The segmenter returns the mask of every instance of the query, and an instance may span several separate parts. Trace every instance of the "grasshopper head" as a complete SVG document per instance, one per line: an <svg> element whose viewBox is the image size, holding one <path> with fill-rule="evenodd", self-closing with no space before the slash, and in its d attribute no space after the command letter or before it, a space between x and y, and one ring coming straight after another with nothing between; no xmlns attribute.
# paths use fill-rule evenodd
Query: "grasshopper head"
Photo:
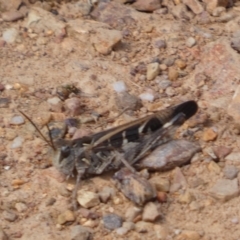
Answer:
<svg viewBox="0 0 240 240"><path fill-rule="evenodd" d="M66 175L69 176L73 175L73 171L75 166L75 154L73 148L72 148L68 145L64 143L62 143L59 147L55 147L55 149L51 149L50 155L52 160L53 165L61 172Z"/></svg>

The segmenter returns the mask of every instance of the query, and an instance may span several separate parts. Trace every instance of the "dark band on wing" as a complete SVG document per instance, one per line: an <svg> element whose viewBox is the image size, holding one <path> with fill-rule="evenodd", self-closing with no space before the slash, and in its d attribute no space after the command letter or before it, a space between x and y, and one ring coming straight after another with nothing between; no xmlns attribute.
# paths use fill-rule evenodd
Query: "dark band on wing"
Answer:
<svg viewBox="0 0 240 240"><path fill-rule="evenodd" d="M156 117L151 118L148 122L147 122L142 131L142 133L146 133L150 131L149 130L152 132L153 132L159 129L163 126L162 122Z"/></svg>

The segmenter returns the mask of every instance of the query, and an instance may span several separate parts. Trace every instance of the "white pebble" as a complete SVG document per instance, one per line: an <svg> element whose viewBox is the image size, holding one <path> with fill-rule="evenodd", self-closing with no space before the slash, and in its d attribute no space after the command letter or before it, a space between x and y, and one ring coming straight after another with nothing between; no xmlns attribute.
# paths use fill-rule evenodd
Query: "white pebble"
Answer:
<svg viewBox="0 0 240 240"><path fill-rule="evenodd" d="M6 84L5 87L6 90L9 90L13 89L13 86L9 84Z"/></svg>
<svg viewBox="0 0 240 240"><path fill-rule="evenodd" d="M144 101L145 100L146 101L150 101L151 103L154 99L154 95L152 93L146 92L141 94L140 93L139 98Z"/></svg>
<svg viewBox="0 0 240 240"><path fill-rule="evenodd" d="M235 217L231 219L231 222L234 224L238 224L239 223L239 219L236 217Z"/></svg>
<svg viewBox="0 0 240 240"><path fill-rule="evenodd" d="M174 230L175 235L179 235L182 231L183 230L177 229Z"/></svg>
<svg viewBox="0 0 240 240"><path fill-rule="evenodd" d="M49 98L47 101L49 104L56 105L60 102L62 101L57 97L52 97L54 98Z"/></svg>
<svg viewBox="0 0 240 240"><path fill-rule="evenodd" d="M4 166L4 168L6 171L10 170L11 167L9 166Z"/></svg>
<svg viewBox="0 0 240 240"><path fill-rule="evenodd" d="M4 41L8 43L12 43L15 42L16 38L18 34L18 31L14 28L10 28L3 32L2 37Z"/></svg>
<svg viewBox="0 0 240 240"><path fill-rule="evenodd" d="M13 141L11 147L13 149L21 147L23 142L24 142L24 138L20 137L16 137Z"/></svg>
<svg viewBox="0 0 240 240"><path fill-rule="evenodd" d="M119 235L125 235L129 230L123 227L118 228L116 229L116 233Z"/></svg>
<svg viewBox="0 0 240 240"><path fill-rule="evenodd" d="M24 123L25 122L23 117L21 116L16 116L12 117L12 118L10 122L10 124L15 125L20 125Z"/></svg>
<svg viewBox="0 0 240 240"><path fill-rule="evenodd" d="M187 47L191 48L192 47L196 44L196 40L192 37L189 37L186 42Z"/></svg>
<svg viewBox="0 0 240 240"><path fill-rule="evenodd" d="M119 93L122 92L126 91L127 90L126 87L125 83L122 81L118 81L119 82L115 82L113 85L114 90Z"/></svg>

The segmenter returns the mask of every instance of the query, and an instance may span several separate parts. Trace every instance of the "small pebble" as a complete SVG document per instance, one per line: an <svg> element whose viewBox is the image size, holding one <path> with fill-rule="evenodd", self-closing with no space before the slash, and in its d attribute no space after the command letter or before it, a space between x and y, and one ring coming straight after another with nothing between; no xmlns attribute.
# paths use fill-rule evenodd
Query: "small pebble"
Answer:
<svg viewBox="0 0 240 240"><path fill-rule="evenodd" d="M154 184L158 192L159 191L168 192L170 187L170 184L169 179L165 178L162 178L158 176L156 176L152 177L149 181L153 184Z"/></svg>
<svg viewBox="0 0 240 240"><path fill-rule="evenodd" d="M145 206L143 210L143 213L142 218L144 221L153 222L157 219L160 215L159 207L154 203L152 202L148 202Z"/></svg>
<svg viewBox="0 0 240 240"><path fill-rule="evenodd" d="M153 231L153 224L149 222L141 221L139 221L135 224L135 228L138 233L145 233Z"/></svg>
<svg viewBox="0 0 240 240"><path fill-rule="evenodd" d="M10 222L14 222L18 217L14 212L7 211L3 211L2 214L1 214L4 219Z"/></svg>
<svg viewBox="0 0 240 240"><path fill-rule="evenodd" d="M25 121L23 117L21 116L15 116L11 118L10 123L10 124L15 125L19 125L24 124Z"/></svg>
<svg viewBox="0 0 240 240"><path fill-rule="evenodd" d="M158 193L157 191L157 199L159 203L163 203L167 202L167 194L168 193L159 191Z"/></svg>
<svg viewBox="0 0 240 240"><path fill-rule="evenodd" d="M163 71L167 70L167 65L165 64L161 64L159 65L160 69L161 70Z"/></svg>
<svg viewBox="0 0 240 240"><path fill-rule="evenodd" d="M125 213L125 217L127 221L133 221L142 211L142 209L138 207L134 206L133 207L129 207L126 211Z"/></svg>
<svg viewBox="0 0 240 240"><path fill-rule="evenodd" d="M217 132L215 132L212 128L208 128L204 130L202 138L204 142L205 140L206 142L210 141L214 141L217 137L218 136Z"/></svg>
<svg viewBox="0 0 240 240"><path fill-rule="evenodd" d="M146 73L147 79L148 81L153 80L160 72L159 63L155 62L153 63L151 63L147 65L147 75Z"/></svg>
<svg viewBox="0 0 240 240"><path fill-rule="evenodd" d="M106 203L111 197L112 196L116 195L115 194L115 190L113 188L109 187L105 187L97 194L99 194L100 200L104 203Z"/></svg>
<svg viewBox="0 0 240 240"><path fill-rule="evenodd" d="M224 170L223 168L224 176L228 179L233 179L237 177L239 170L233 165L225 165Z"/></svg>
<svg viewBox="0 0 240 240"><path fill-rule="evenodd" d="M216 162L212 161L208 164L208 170L217 174L219 174L221 172L221 168L220 167Z"/></svg>
<svg viewBox="0 0 240 240"><path fill-rule="evenodd" d="M209 194L216 199L222 201L220 202L225 202L238 196L239 194L238 180L236 178L232 180L226 179L219 179L211 189L210 188Z"/></svg>
<svg viewBox="0 0 240 240"><path fill-rule="evenodd" d="M118 228L115 230L117 234L121 236L126 234L129 230L123 227L119 227L121 228Z"/></svg>
<svg viewBox="0 0 240 240"><path fill-rule="evenodd" d="M92 232L90 228L78 225L74 226L71 227L70 238L68 239L75 240L88 240L92 239L93 235L92 237Z"/></svg>
<svg viewBox="0 0 240 240"><path fill-rule="evenodd" d="M192 37L189 37L186 42L187 47L191 48L192 47L196 44L196 40Z"/></svg>
<svg viewBox="0 0 240 240"><path fill-rule="evenodd" d="M187 65L186 62L180 59L177 59L175 62L175 63L177 66L178 67L181 69L185 69Z"/></svg>
<svg viewBox="0 0 240 240"><path fill-rule="evenodd" d="M56 201L56 199L54 198L49 198L46 202L46 206L52 206Z"/></svg>
<svg viewBox="0 0 240 240"><path fill-rule="evenodd" d="M110 230L113 230L121 227L123 222L122 218L119 216L115 214L108 214L104 216L103 215L103 219L104 227Z"/></svg>
<svg viewBox="0 0 240 240"><path fill-rule="evenodd" d="M18 202L20 203L16 203L15 206L16 210L21 213L22 212L26 211L27 209L28 208L26 204L24 203Z"/></svg>
<svg viewBox="0 0 240 240"><path fill-rule="evenodd" d="M16 137L13 141L11 145L12 150L13 149L21 147L24 141L24 138L17 136L19 137Z"/></svg>
<svg viewBox="0 0 240 240"><path fill-rule="evenodd" d="M184 192L185 193L179 195L178 200L180 203L187 204L191 203L194 199L194 197L191 192L189 192L188 190Z"/></svg>
<svg viewBox="0 0 240 240"><path fill-rule="evenodd" d="M239 218L237 217L235 217L231 219L231 222L234 224L238 224L239 222Z"/></svg>
<svg viewBox="0 0 240 240"><path fill-rule="evenodd" d="M10 100L9 98L0 98L0 108L7 108L9 106Z"/></svg>
<svg viewBox="0 0 240 240"><path fill-rule="evenodd" d="M97 194L93 192L87 191L82 189L78 191L77 202L78 200L79 204L85 208L89 208L99 205L100 202L98 194Z"/></svg>
<svg viewBox="0 0 240 240"><path fill-rule="evenodd" d="M154 101L154 95L152 93L148 92L145 92L141 94L140 93L139 98L143 101L147 101L151 102Z"/></svg>
<svg viewBox="0 0 240 240"><path fill-rule="evenodd" d="M11 11L10 11L2 13L2 19L5 21L9 22L16 21L24 17L22 13L18 11L14 10L13 10Z"/></svg>
<svg viewBox="0 0 240 240"><path fill-rule="evenodd" d="M179 75L178 71L173 67L170 67L168 70L168 76L169 80L173 81L177 80L177 79Z"/></svg>
<svg viewBox="0 0 240 240"><path fill-rule="evenodd" d="M123 92L127 90L127 88L124 82L122 81L117 81L119 82L115 82L113 85L114 90L118 93Z"/></svg>
<svg viewBox="0 0 240 240"><path fill-rule="evenodd" d="M161 39L159 39L155 40L155 42L153 44L154 47L156 48L163 49L161 48L166 48L167 44L166 46L166 41Z"/></svg>
<svg viewBox="0 0 240 240"><path fill-rule="evenodd" d="M132 222L123 222L122 227L126 228L128 231L131 230L133 230L135 228L135 224Z"/></svg>
<svg viewBox="0 0 240 240"><path fill-rule="evenodd" d="M69 210L66 210L66 211L60 214L57 219L57 223L61 225L62 225L67 222L73 222L75 219L74 212Z"/></svg>
<svg viewBox="0 0 240 240"><path fill-rule="evenodd" d="M57 97L52 97L54 98L49 98L47 101L49 104L56 105L60 102L62 101Z"/></svg>
<svg viewBox="0 0 240 240"><path fill-rule="evenodd" d="M8 43L14 43L18 35L18 31L14 28L10 28L6 30L5 30L2 35L3 40Z"/></svg>
<svg viewBox="0 0 240 240"><path fill-rule="evenodd" d="M86 227L93 228L97 226L98 226L99 222L98 220L88 219L90 220L88 220L82 224L82 225Z"/></svg>

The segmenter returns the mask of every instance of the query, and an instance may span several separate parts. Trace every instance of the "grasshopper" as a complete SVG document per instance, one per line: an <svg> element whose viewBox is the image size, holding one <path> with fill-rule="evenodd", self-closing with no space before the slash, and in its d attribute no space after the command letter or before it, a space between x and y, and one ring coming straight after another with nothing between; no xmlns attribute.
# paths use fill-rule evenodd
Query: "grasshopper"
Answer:
<svg viewBox="0 0 240 240"><path fill-rule="evenodd" d="M35 127L52 149L52 161L54 166L68 177L74 176L75 171L77 174L77 178L75 187L73 193L74 207L77 208L76 198L81 179L88 176L101 174L106 171L119 169L124 166L134 171L133 165L143 158L151 151L157 147L171 140L174 134L176 129L197 112L198 106L195 101L187 101L178 105L165 109L153 114L136 120L92 135L73 140L67 141L60 140L54 143L53 142L50 134L50 142L45 138L37 127L28 116L21 112Z"/></svg>

